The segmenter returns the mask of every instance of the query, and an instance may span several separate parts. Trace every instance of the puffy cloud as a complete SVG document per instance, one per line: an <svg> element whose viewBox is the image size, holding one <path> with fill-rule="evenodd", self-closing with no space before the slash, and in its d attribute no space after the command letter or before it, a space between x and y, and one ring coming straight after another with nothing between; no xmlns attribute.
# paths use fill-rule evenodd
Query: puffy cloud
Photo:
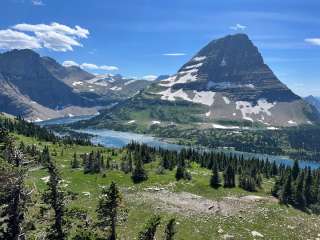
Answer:
<svg viewBox="0 0 320 240"><path fill-rule="evenodd" d="M44 6L44 4L42 0L33 0L31 1L33 5L38 6Z"/></svg>
<svg viewBox="0 0 320 240"><path fill-rule="evenodd" d="M230 26L229 28L232 30L238 31L238 30L242 31L246 29L247 27L247 26L239 24L234 25L236 26Z"/></svg>
<svg viewBox="0 0 320 240"><path fill-rule="evenodd" d="M185 53L166 53L161 55L165 56L184 56L187 54Z"/></svg>
<svg viewBox="0 0 320 240"><path fill-rule="evenodd" d="M7 30L0 30L0 49L23 49L27 48L28 49L37 49L42 47L40 43L36 37L30 36L24 33L9 29Z"/></svg>
<svg viewBox="0 0 320 240"><path fill-rule="evenodd" d="M65 61L61 64L65 67L78 66L79 66L79 64L71 60L66 60L68 61Z"/></svg>
<svg viewBox="0 0 320 240"><path fill-rule="evenodd" d="M115 71L119 70L119 68L115 66L111 66L103 65L99 66L95 64L89 63L84 63L80 65L82 69L83 68L93 70L100 70L111 71Z"/></svg>
<svg viewBox="0 0 320 240"><path fill-rule="evenodd" d="M11 49L16 48L20 49L25 48L46 48L50 49L54 51L60 51L64 52L68 51L72 51L74 46L81 47L82 45L79 41L79 39L88 38L89 31L79 26L71 27L57 23L53 23L49 25L43 24L30 24L22 23L14 26L10 29L4 30L0 30L1 34L6 37L0 39L0 47L3 49Z"/></svg>
<svg viewBox="0 0 320 240"><path fill-rule="evenodd" d="M308 38L304 40L306 41L305 42L309 43L310 44L320 46L320 38Z"/></svg>
<svg viewBox="0 0 320 240"><path fill-rule="evenodd" d="M144 80L153 81L157 79L159 77L155 75L147 75L142 77Z"/></svg>
<svg viewBox="0 0 320 240"><path fill-rule="evenodd" d="M85 63L79 64L74 61L70 60L66 60L68 61L64 61L62 65L66 67L74 66L78 66L83 69L94 70L114 71L120 70L119 69L119 68L115 66L111 66L103 65L99 66L95 64L91 63Z"/></svg>

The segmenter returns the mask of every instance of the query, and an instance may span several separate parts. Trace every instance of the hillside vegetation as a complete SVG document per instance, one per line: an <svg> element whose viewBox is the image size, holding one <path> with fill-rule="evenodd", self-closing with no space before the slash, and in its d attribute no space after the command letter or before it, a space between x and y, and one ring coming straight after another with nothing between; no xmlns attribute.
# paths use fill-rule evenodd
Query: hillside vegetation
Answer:
<svg viewBox="0 0 320 240"><path fill-rule="evenodd" d="M153 239L152 232L156 233L156 239L298 239L315 239L320 236L320 217L312 213L317 211L316 199L319 194L319 171L303 170L296 167L288 168L260 161L256 159L244 159L220 154L198 153L191 151L173 152L155 149L142 145L132 144L122 149L112 149L91 145L87 142L72 138L67 141L54 137L48 132L18 119L16 124L12 124L9 132L2 128L0 143L1 178L13 179L10 173L23 177L24 184L19 184L21 205L17 208L24 218L13 218L7 208L1 208L1 215L8 213L9 219L18 219L21 233L25 233L28 239L62 239L51 233L57 230L57 216L61 216L62 231L65 239L106 239L111 230L106 220L101 226L101 217L98 210L105 198L111 195L112 185L120 191L116 203L118 211L116 226L117 239ZM4 205L7 198L3 197L6 192L12 193L11 189L16 189L14 183L12 188L0 187L1 206L12 206ZM310 195L302 195L303 205L299 204L297 193L302 180L302 193L310 191ZM55 206L50 195L56 191L59 200ZM4 226L8 221L1 219L1 233L6 233ZM176 233L173 238L168 238L168 229ZM23 155L10 155L10 149L18 152ZM23 132L22 124L32 130ZM13 145L8 145L9 139Z"/></svg>

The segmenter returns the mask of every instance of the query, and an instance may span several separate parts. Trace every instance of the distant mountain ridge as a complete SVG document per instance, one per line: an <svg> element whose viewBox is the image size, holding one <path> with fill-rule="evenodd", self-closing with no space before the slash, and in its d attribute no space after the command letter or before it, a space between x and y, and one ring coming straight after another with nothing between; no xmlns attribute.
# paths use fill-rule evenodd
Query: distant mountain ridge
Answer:
<svg viewBox="0 0 320 240"><path fill-rule="evenodd" d="M311 95L309 96L304 98L305 100L306 101L313 106L320 112L320 97L315 97Z"/></svg>
<svg viewBox="0 0 320 240"><path fill-rule="evenodd" d="M259 51L245 34L236 34L212 41L198 52L192 59L182 66L176 74L151 85L139 94L88 122L88 125L101 126L111 126L116 124L124 126L135 125L138 129L152 128L155 124L163 127L177 125L182 127L207 128L217 128L219 122L229 123L240 125L244 122L257 124L266 127L279 127L296 126L302 124L311 124L319 120L319 113L310 105L294 93L278 79L269 67L265 64Z"/></svg>
<svg viewBox="0 0 320 240"><path fill-rule="evenodd" d="M20 115L30 120L37 121L66 116L92 114L97 113L97 110L110 104L121 101L132 96L151 83L150 82L124 78L120 75L113 76L109 75L97 76L87 72L77 66L65 67L50 57L42 57L37 53L32 50L24 49L22 50L14 50L0 54L0 112L4 112L15 115Z"/></svg>

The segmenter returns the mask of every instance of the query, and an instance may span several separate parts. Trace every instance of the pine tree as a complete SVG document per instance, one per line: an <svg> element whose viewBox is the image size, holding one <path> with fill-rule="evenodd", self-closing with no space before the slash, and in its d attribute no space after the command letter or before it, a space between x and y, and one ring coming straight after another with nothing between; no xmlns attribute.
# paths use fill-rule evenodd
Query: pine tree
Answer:
<svg viewBox="0 0 320 240"><path fill-rule="evenodd" d="M292 178L291 173L290 171L286 177L285 183L283 187L282 188L280 196L280 202L284 204L291 204L292 202L292 192L293 194L292 187Z"/></svg>
<svg viewBox="0 0 320 240"><path fill-rule="evenodd" d="M143 162L142 162L141 158L136 158L135 161L135 166L131 177L134 183L139 183L143 181L146 181L148 178L147 172L145 170L143 166Z"/></svg>
<svg viewBox="0 0 320 240"><path fill-rule="evenodd" d="M306 200L306 204L308 205L312 203L312 186L313 182L312 173L310 168L308 168L308 169L305 176L304 191L304 195Z"/></svg>
<svg viewBox="0 0 320 240"><path fill-rule="evenodd" d="M217 165L216 162L213 166L212 171L212 175L210 181L210 186L214 188L219 188L220 186L220 179Z"/></svg>
<svg viewBox="0 0 320 240"><path fill-rule="evenodd" d="M112 182L109 188L103 188L101 196L98 204L97 211L98 217L101 226L106 227L104 226L110 227L110 235L108 239L109 240L115 240L116 238L116 226L118 218L118 212L122 201L119 190L114 182Z"/></svg>
<svg viewBox="0 0 320 240"><path fill-rule="evenodd" d="M22 239L24 234L22 226L24 219L24 213L26 209L26 205L27 196L24 185L24 180L25 172L20 165L14 166L8 163L3 162L0 160L1 169L0 170L0 232L0 239L11 239L15 240ZM21 153L17 149L13 149L14 157L23 157ZM23 161L21 160L15 162L19 163Z"/></svg>
<svg viewBox="0 0 320 240"><path fill-rule="evenodd" d="M67 234L64 229L64 225L66 224L64 217L65 213L64 198L64 194L59 185L59 183L61 180L58 170L53 162L53 160L51 159L48 147L45 147L42 153L42 158L45 162L44 163L48 171L49 175L48 188L43 196L44 202L50 205L54 212L54 224L50 227L49 232L47 238L51 240L61 240L66 239Z"/></svg>
<svg viewBox="0 0 320 240"><path fill-rule="evenodd" d="M75 169L80 167L80 163L77 157L77 154L75 153L74 152L73 159L71 162L71 168Z"/></svg>
<svg viewBox="0 0 320 240"><path fill-rule="evenodd" d="M165 231L165 240L174 240L174 236L176 233L176 223L174 218L170 219L166 226Z"/></svg>
<svg viewBox="0 0 320 240"><path fill-rule="evenodd" d="M295 205L299 208L302 209L304 209L306 205L306 200L304 194L304 172L302 171L299 175L296 181L297 182L296 185L294 196Z"/></svg>
<svg viewBox="0 0 320 240"><path fill-rule="evenodd" d="M225 171L224 174L224 187L232 188L235 187L235 174L234 170L231 165L228 165L228 166Z"/></svg>
<svg viewBox="0 0 320 240"><path fill-rule="evenodd" d="M155 239L155 235L158 225L159 227L160 221L160 217L156 215L149 219L144 228L144 230L140 231L138 236L138 240L153 240Z"/></svg>
<svg viewBox="0 0 320 240"><path fill-rule="evenodd" d="M297 178L299 174L300 169L299 166L298 160L296 160L295 159L294 164L292 168L292 179L294 182Z"/></svg>

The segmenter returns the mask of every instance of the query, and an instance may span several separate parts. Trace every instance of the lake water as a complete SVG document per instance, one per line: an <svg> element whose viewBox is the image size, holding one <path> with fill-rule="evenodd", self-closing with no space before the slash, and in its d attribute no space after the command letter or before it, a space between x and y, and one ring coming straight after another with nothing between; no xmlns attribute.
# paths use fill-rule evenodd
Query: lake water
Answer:
<svg viewBox="0 0 320 240"><path fill-rule="evenodd" d="M170 150L180 150L186 147L186 146L165 142L164 140L147 135L128 132L115 131L106 129L82 129L80 130L75 130L73 131L94 135L91 140L93 144L99 144L108 147L120 148L125 146L129 143L133 141L146 144L153 147L159 147ZM277 156L262 154L247 153L235 151L221 150L217 150L211 149L214 151L222 151L226 153L232 153L238 155L243 155L246 157L254 157L262 159L267 159L267 158L271 161L275 161L279 164L292 165L294 160L284 156ZM91 118L94 116L80 116L78 117L73 117L54 119L37 123L37 124L42 126L57 125L66 124L76 122L82 120L86 120ZM307 167L316 168L320 168L320 163L308 161L298 161L301 168Z"/></svg>

